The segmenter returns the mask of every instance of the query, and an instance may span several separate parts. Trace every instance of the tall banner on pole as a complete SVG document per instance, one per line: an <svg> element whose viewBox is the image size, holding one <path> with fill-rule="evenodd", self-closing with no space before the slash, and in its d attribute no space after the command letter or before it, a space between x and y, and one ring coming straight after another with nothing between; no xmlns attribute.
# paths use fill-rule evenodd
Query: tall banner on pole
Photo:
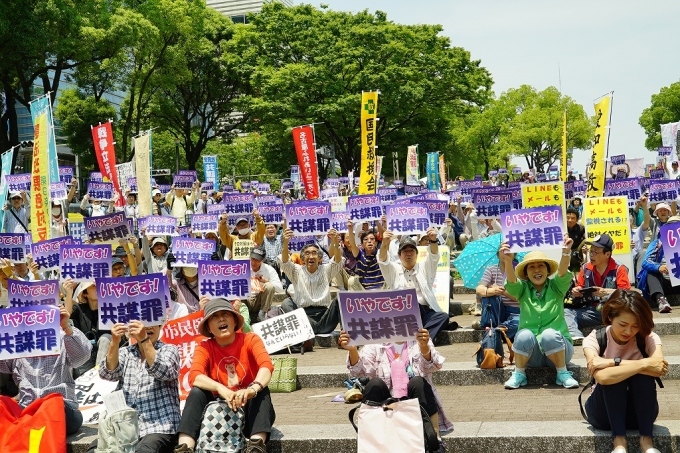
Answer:
<svg viewBox="0 0 680 453"><path fill-rule="evenodd" d="M109 182L113 183L113 188L118 194L117 206L123 206L127 203L122 193L117 173L113 134L112 129L112 124L110 121L96 126L91 126L92 137L99 167L103 177L107 178Z"/></svg>
<svg viewBox="0 0 680 453"><path fill-rule="evenodd" d="M418 145L408 146L406 166L406 185L420 185L419 176L419 169L418 156L417 151Z"/></svg>
<svg viewBox="0 0 680 453"><path fill-rule="evenodd" d="M31 110L34 129L34 141L32 161L31 189L30 194L31 200L30 207L31 223L30 228L33 242L44 241L51 238L50 211L50 197L49 187L51 176L50 165L50 139L54 140L49 104L49 96L45 96L31 103ZM58 165L55 148L54 164L56 171L54 182L59 182Z"/></svg>
<svg viewBox="0 0 680 453"><path fill-rule="evenodd" d="M214 156L203 156L204 176L205 182L213 183L213 190L219 190L219 172L218 167L217 156L213 155Z"/></svg>
<svg viewBox="0 0 680 453"><path fill-rule="evenodd" d="M568 168L567 159L567 113L565 108L563 116L562 146L561 164L561 168L560 177L561 181L567 181L567 166Z"/></svg>
<svg viewBox="0 0 680 453"><path fill-rule="evenodd" d="M51 107L50 94L43 96L30 103L32 119L34 127L40 121L44 121L47 126L41 133L46 141L46 149L48 160L46 163L49 180L46 182L49 190L49 183L58 183L60 180L59 176L58 159L56 148L56 142L54 132L53 117Z"/></svg>
<svg viewBox="0 0 680 453"><path fill-rule="evenodd" d="M383 161L383 156L376 156L375 175L375 177L379 179L381 174Z"/></svg>
<svg viewBox="0 0 680 453"><path fill-rule="evenodd" d="M444 189L446 189L447 180L446 177L445 159L443 154L442 153L439 157L439 172L440 176L441 184Z"/></svg>
<svg viewBox="0 0 680 453"><path fill-rule="evenodd" d="M377 121L378 91L373 92L362 92L361 105L361 153L360 170L358 192L359 195L368 194L375 194L377 188L379 176L375 174L376 164L376 153L375 153L377 134Z"/></svg>
<svg viewBox="0 0 680 453"><path fill-rule="evenodd" d="M427 154L426 168L427 180L427 186L428 190L440 190L439 175L439 152L432 152Z"/></svg>
<svg viewBox="0 0 680 453"><path fill-rule="evenodd" d="M312 125L306 125L293 128L292 133L301 174L301 178L305 188L306 196L308 200L314 200L318 198L320 194L314 132Z"/></svg>
<svg viewBox="0 0 680 453"><path fill-rule="evenodd" d="M602 197L604 193L605 169L605 158L611 115L612 92L603 97L595 104L596 122L593 151L588 168L588 173L586 185L586 195L588 198L593 197Z"/></svg>
<svg viewBox="0 0 680 453"><path fill-rule="evenodd" d="M14 147L2 154L1 159L0 187L0 206L4 206L7 200L8 186L7 182L5 177L11 174L12 170L12 163L14 151ZM0 209L0 225L2 222L3 215L5 210Z"/></svg>
<svg viewBox="0 0 680 453"><path fill-rule="evenodd" d="M138 192L145 195L138 197L139 215L141 217L149 216L152 214L150 193L151 195L151 175L150 162L151 130L147 134L134 138L135 156L135 165L137 173L137 184Z"/></svg>

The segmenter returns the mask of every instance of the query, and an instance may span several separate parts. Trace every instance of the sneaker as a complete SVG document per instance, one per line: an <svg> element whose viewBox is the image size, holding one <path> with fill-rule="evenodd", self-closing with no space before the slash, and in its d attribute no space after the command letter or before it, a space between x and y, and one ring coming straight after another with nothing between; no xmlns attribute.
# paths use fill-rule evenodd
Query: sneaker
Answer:
<svg viewBox="0 0 680 453"><path fill-rule="evenodd" d="M664 296L660 296L658 299L658 309L659 313L668 313L672 311L672 309L666 298Z"/></svg>
<svg viewBox="0 0 680 453"><path fill-rule="evenodd" d="M254 440L248 440L246 448L244 453L266 453L267 451L266 445L263 439L258 438Z"/></svg>
<svg viewBox="0 0 680 453"><path fill-rule="evenodd" d="M504 384L506 389L518 389L519 387L527 385L527 379L525 374L513 371L510 377Z"/></svg>
<svg viewBox="0 0 680 453"><path fill-rule="evenodd" d="M446 453L446 451L443 439L439 438L438 437L439 446L439 450L438 448L437 453Z"/></svg>
<svg viewBox="0 0 680 453"><path fill-rule="evenodd" d="M566 388L570 389L579 387L579 383L573 377L572 372L568 371L557 371L556 384L561 385Z"/></svg>
<svg viewBox="0 0 680 453"><path fill-rule="evenodd" d="M194 449L189 447L184 443L180 445L179 445L174 449L174 453L194 453Z"/></svg>

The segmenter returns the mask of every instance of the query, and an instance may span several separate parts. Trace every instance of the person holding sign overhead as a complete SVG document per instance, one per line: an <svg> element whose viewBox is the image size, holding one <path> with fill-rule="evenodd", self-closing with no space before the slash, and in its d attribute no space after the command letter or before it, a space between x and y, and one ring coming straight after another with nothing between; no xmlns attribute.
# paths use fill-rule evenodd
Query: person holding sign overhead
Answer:
<svg viewBox="0 0 680 453"><path fill-rule="evenodd" d="M252 214L255 220L256 227L256 231L252 232L249 220L245 217L239 217L236 221L236 225L234 229L234 234L229 234L226 214L221 215L218 228L218 233L223 245L230 251L230 256L234 256L233 251L233 241L240 239L252 240L255 245L262 245L265 234L265 223L257 209L254 209Z"/></svg>
<svg viewBox="0 0 680 453"><path fill-rule="evenodd" d="M429 252L424 262L417 263L418 252L416 242L409 236L403 236L399 242L398 252L399 262L389 260L388 251L391 242L394 238L393 232L386 230L383 234L383 239L379 250L378 263L384 279L386 289L394 289L415 288L418 299L423 327L429 331L429 335L434 338L449 322L448 313L443 312L436 299L433 289L439 258L439 250L436 230L430 226L427 231L426 236L429 242Z"/></svg>
<svg viewBox="0 0 680 453"><path fill-rule="evenodd" d="M565 233L561 259L559 263L549 258L542 251L533 251L528 253L514 270L512 264L513 257L507 242L502 244L500 254L505 264L507 280L505 287L507 293L519 302L520 310L520 317L518 330L513 347L515 354L516 369L504 384L506 389L516 389L527 384L526 367L537 367L554 366L557 371L556 384L569 388L578 388L579 384L565 366L573 355L574 349L564 313L564 298L571 284L572 273L568 271L573 240ZM547 278L556 273L555 278Z"/></svg>

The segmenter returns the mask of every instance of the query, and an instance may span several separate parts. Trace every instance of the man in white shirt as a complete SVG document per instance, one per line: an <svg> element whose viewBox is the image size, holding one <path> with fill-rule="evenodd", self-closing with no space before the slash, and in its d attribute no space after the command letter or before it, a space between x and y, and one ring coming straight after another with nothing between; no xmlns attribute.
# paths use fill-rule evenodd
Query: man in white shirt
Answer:
<svg viewBox="0 0 680 453"><path fill-rule="evenodd" d="M677 160L672 161L671 166L670 168L668 165L667 159L664 159L666 177L669 179L676 180L680 175L680 171Z"/></svg>
<svg viewBox="0 0 680 453"><path fill-rule="evenodd" d="M403 236L400 241L398 251L400 262L389 261L388 250L394 236L390 230L383 232L383 240L379 249L378 262L385 281L385 289L397 289L414 288L417 294L423 327L429 331L430 337L434 339L439 332L449 323L449 317L447 312L442 311L437 302L433 289L439 257L437 234L435 229L431 227L426 232L429 242L429 252L424 262L417 263L418 252L416 242L409 236Z"/></svg>
<svg viewBox="0 0 680 453"><path fill-rule="evenodd" d="M278 291L283 291L282 283L275 269L271 266L263 262L266 258L266 253L264 247L259 246L252 249L250 254L251 274L251 297L247 299L247 304L251 313L250 320L262 321L271 307L274 295Z"/></svg>
<svg viewBox="0 0 680 453"><path fill-rule="evenodd" d="M294 264L290 259L289 241L293 236L293 231L288 227L283 234L283 239L281 261L281 270L295 286L294 296L283 301L281 307L284 312L289 312L299 308L303 308L308 317L313 330L315 334L322 334L331 333L339 323L340 313L337 299L331 301L330 287L332 278L339 276L342 267L341 263L342 257L339 244L339 235L336 230L331 229L328 234L331 240L329 250L332 260L327 264L321 264L323 253L317 244L308 244L301 250L300 255L303 265Z"/></svg>

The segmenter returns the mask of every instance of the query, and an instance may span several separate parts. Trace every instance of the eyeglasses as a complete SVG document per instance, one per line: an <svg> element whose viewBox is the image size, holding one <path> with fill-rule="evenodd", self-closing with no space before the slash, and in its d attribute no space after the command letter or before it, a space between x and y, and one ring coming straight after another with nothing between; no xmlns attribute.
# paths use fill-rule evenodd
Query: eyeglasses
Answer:
<svg viewBox="0 0 680 453"><path fill-rule="evenodd" d="M305 256L309 256L318 254L318 251L307 251L302 254Z"/></svg>
<svg viewBox="0 0 680 453"><path fill-rule="evenodd" d="M603 251L597 251L593 249L590 250L590 255L593 256L602 255L607 252Z"/></svg>

